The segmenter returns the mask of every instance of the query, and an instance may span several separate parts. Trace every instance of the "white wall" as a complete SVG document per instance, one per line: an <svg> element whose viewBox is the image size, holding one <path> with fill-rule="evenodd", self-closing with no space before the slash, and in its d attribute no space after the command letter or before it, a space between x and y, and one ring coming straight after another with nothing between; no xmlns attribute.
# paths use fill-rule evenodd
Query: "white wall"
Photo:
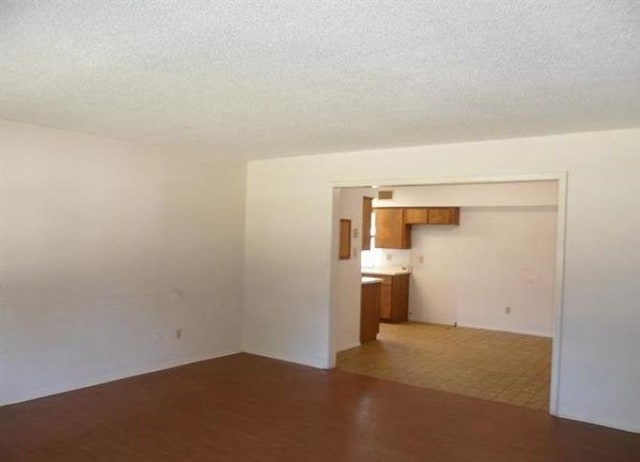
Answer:
<svg viewBox="0 0 640 462"><path fill-rule="evenodd" d="M465 215L464 225L460 229L457 268L457 310L456 310L458 325L501 330L547 336L552 336L553 308L557 238L557 207L535 207L463 208ZM510 314L505 313L505 306L510 308Z"/></svg>
<svg viewBox="0 0 640 462"><path fill-rule="evenodd" d="M557 208L552 206L540 207L466 207L462 209L461 225L457 227L414 227L412 234L413 250L410 295L410 320L448 324L456 322L461 326L484 328L546 336L552 335L554 281L555 275ZM423 255L423 263L419 263L418 255ZM506 306L510 307L510 314L505 313Z"/></svg>
<svg viewBox="0 0 640 462"><path fill-rule="evenodd" d="M325 367L332 363L330 341L330 287L333 184L390 184L435 179L568 172L564 303L563 314L558 403L559 415L636 431L640 431L640 402L636 399L640 385L640 365L634 352L640 350L640 285L636 282L640 269L640 216L637 199L640 195L640 129L370 151L249 162L248 173L244 348L249 351Z"/></svg>
<svg viewBox="0 0 640 462"><path fill-rule="evenodd" d="M0 132L0 404L15 402L239 350L240 336L244 228L245 164L232 162L203 162L183 153L145 152L115 141L2 122ZM182 339L176 339L177 328L182 328Z"/></svg>
<svg viewBox="0 0 640 462"><path fill-rule="evenodd" d="M409 287L409 320L452 325L456 323L463 325L458 319L458 302L460 295L458 291L468 288L457 284L460 278L459 237L461 228L452 226L444 226L422 227L414 226L412 230L412 242L411 259L412 270ZM419 257L424 258L421 263Z"/></svg>

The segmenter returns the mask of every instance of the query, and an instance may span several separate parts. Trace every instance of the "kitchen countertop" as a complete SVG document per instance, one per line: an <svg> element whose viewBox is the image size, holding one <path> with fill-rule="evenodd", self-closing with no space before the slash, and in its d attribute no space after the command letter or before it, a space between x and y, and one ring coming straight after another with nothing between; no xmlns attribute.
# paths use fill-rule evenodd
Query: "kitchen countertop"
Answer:
<svg viewBox="0 0 640 462"><path fill-rule="evenodd" d="M379 278L363 276L361 279L361 283L362 285L379 283L383 282L383 279Z"/></svg>
<svg viewBox="0 0 640 462"><path fill-rule="evenodd" d="M411 273L411 268L407 264L402 266L373 267L367 268L361 268L361 273L369 275L392 276Z"/></svg>

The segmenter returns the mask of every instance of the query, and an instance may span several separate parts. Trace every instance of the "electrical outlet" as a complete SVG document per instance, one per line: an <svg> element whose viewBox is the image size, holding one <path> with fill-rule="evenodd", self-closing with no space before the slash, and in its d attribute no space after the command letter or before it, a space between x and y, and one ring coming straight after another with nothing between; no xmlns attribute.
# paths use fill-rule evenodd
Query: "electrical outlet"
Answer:
<svg viewBox="0 0 640 462"><path fill-rule="evenodd" d="M505 309L505 314L510 314L511 312L511 308L510 306L506 306Z"/></svg>
<svg viewBox="0 0 640 462"><path fill-rule="evenodd" d="M387 261L392 261L393 257L393 255L389 253L388 252L385 256Z"/></svg>
<svg viewBox="0 0 640 462"><path fill-rule="evenodd" d="M418 262L421 264L425 263L424 262L424 258L421 254L418 258Z"/></svg>
<svg viewBox="0 0 640 462"><path fill-rule="evenodd" d="M353 234L353 238L356 239L359 237L359 232L358 228L354 228L352 232Z"/></svg>
<svg viewBox="0 0 640 462"><path fill-rule="evenodd" d="M182 330L183 329L180 328L176 329L175 335L176 339L181 339L182 335Z"/></svg>

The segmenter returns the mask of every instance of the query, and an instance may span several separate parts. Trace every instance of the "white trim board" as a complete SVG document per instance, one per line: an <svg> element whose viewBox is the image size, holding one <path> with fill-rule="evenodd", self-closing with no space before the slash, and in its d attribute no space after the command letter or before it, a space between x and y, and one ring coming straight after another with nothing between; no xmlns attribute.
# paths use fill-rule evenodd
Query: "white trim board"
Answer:
<svg viewBox="0 0 640 462"><path fill-rule="evenodd" d="M574 415L568 414L562 412L558 412L555 416L562 418L584 423L586 423L612 429L625 431L633 433L640 434L640 427L633 427L622 425L618 422L613 422L606 419L596 421L592 419L581 416Z"/></svg>
<svg viewBox="0 0 640 462"><path fill-rule="evenodd" d="M316 368L321 369L330 369L326 365L326 360L316 359L312 359L300 357L292 357L284 354L280 354L272 352L269 352L254 350L245 349L241 351L245 353L268 358L304 366Z"/></svg>
<svg viewBox="0 0 640 462"><path fill-rule="evenodd" d="M361 346L361 343L359 342L353 342L353 343L340 346L336 348L336 352L339 352L351 349L357 347Z"/></svg>
<svg viewBox="0 0 640 462"><path fill-rule="evenodd" d="M541 337L549 338L553 339L554 336L543 333L529 330L511 329L504 329L504 328L487 325L483 325L465 324L458 323L456 327L476 329L503 332Z"/></svg>

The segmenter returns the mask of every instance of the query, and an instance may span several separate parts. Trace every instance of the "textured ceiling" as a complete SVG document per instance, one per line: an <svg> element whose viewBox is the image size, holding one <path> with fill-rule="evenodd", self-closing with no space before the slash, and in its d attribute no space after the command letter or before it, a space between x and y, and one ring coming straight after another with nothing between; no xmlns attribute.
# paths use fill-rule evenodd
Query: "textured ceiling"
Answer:
<svg viewBox="0 0 640 462"><path fill-rule="evenodd" d="M253 158L523 136L640 126L640 0L484 1L343 0L339 1L81 0L0 0L0 118L90 132L147 143L206 149L216 154Z"/></svg>

